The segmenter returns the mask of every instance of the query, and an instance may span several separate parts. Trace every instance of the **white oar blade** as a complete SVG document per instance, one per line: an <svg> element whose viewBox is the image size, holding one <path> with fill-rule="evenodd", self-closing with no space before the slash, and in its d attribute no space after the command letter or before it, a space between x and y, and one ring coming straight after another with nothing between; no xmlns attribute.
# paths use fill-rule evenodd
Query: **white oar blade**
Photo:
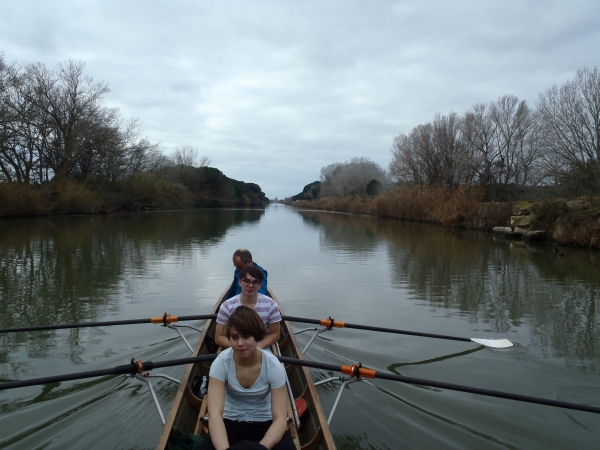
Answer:
<svg viewBox="0 0 600 450"><path fill-rule="evenodd" d="M507 339L483 339L471 338L471 341L488 347L497 348L505 348L512 347L513 343Z"/></svg>

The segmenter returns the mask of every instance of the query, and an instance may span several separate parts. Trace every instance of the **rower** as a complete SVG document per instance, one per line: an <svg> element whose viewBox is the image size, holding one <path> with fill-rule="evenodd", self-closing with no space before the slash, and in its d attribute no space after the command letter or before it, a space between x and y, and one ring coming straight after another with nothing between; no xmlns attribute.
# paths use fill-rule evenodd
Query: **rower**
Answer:
<svg viewBox="0 0 600 450"><path fill-rule="evenodd" d="M199 450L219 450L231 448L242 441L250 441L267 449L278 450L296 450L290 431L286 431L287 422L286 409L287 396L285 384L286 375L285 370L274 355L259 348L258 344L265 335L262 320L254 309L241 305L234 310L226 322L225 331L230 347L220 353L211 366L208 390L209 433L199 446Z"/></svg>
<svg viewBox="0 0 600 450"><path fill-rule="evenodd" d="M233 255L233 263L235 268L233 281L225 296L225 300L242 293L239 284L240 273L243 267L250 266L256 267L263 272L262 284L258 291L260 293L264 295L268 295L267 280L268 275L267 271L252 260L252 254L247 249L237 249Z"/></svg>
<svg viewBox="0 0 600 450"><path fill-rule="evenodd" d="M254 266L244 266L240 272L239 285L241 289L241 294L235 296L224 302L220 307L216 320L215 337L215 341L217 345L223 348L228 348L230 345L229 340L225 332L225 325L229 317L238 306L244 305L252 309L257 312L261 319L267 336L257 344L262 349L267 349L278 341L280 336L280 329L281 315L275 301L271 298L263 294L259 293L263 280L263 275L262 270Z"/></svg>

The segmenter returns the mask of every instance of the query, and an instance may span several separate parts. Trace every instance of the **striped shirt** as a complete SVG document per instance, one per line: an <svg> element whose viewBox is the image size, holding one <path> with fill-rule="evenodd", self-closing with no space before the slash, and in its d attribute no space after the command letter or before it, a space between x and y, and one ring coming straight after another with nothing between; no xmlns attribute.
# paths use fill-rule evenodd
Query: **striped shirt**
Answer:
<svg viewBox="0 0 600 450"><path fill-rule="evenodd" d="M269 324L279 322L282 320L280 312L274 300L267 296L259 293L257 302L254 307L254 311L258 313L263 323L265 331L269 332ZM240 299L240 295L237 295L225 301L220 307L216 320L220 324L225 325L230 315L234 312L237 307L241 305Z"/></svg>

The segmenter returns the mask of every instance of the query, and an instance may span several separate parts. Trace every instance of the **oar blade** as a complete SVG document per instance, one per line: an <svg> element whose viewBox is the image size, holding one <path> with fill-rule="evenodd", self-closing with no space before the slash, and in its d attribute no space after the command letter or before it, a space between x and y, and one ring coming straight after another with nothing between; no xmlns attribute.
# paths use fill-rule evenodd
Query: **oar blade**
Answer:
<svg viewBox="0 0 600 450"><path fill-rule="evenodd" d="M483 339L471 338L471 341L488 347L495 348L505 348L512 347L513 343L507 339Z"/></svg>

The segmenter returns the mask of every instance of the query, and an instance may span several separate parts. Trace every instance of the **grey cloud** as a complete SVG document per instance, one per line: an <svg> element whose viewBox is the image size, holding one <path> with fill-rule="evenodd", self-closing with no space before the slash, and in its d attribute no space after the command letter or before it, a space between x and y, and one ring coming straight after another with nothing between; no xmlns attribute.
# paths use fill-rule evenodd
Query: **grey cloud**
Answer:
<svg viewBox="0 0 600 450"><path fill-rule="evenodd" d="M364 155L387 167L393 137L431 119L435 113L462 112L477 102L487 102L509 93L534 103L542 90L567 80L579 67L596 65L600 32L595 22L600 12L599 2L578 0L566 3L557 1L331 1L327 2L243 1L200 2L191 0L168 3L156 1L50 2L25 0L5 4L0 22L0 48L8 61L55 63L69 59L86 61L88 74L109 84L108 104L120 109L124 117L139 117L149 138L160 142L167 153L179 145L194 145L228 176L261 185L269 197L296 194L304 185L317 179L322 166Z"/></svg>

